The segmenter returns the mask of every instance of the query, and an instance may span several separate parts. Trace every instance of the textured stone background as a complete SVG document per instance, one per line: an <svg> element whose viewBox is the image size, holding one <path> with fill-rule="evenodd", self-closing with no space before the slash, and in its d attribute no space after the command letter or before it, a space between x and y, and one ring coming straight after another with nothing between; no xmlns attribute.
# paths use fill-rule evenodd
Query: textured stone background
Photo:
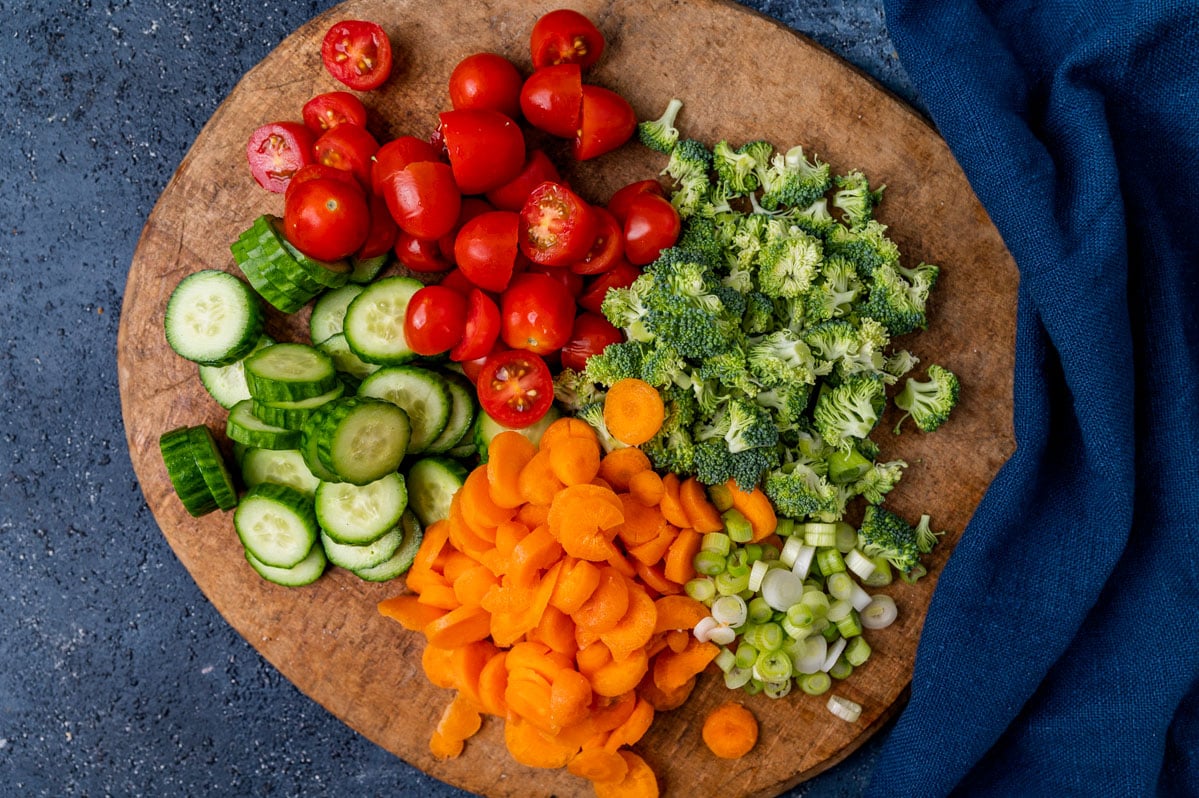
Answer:
<svg viewBox="0 0 1199 798"><path fill-rule="evenodd" d="M193 139L238 78L294 29L333 2L131 0L0 0L0 85L4 135L0 137L0 369L4 410L0 415L0 796L190 795L460 795L363 739L297 691L232 630L205 600L169 549L144 503L129 462L121 421L115 359L116 336L126 272L144 219ZM748 4L810 36L920 107L886 36L880 0L754 0ZM832 771L798 787L791 795L818 798L860 795L876 758L882 734Z"/></svg>

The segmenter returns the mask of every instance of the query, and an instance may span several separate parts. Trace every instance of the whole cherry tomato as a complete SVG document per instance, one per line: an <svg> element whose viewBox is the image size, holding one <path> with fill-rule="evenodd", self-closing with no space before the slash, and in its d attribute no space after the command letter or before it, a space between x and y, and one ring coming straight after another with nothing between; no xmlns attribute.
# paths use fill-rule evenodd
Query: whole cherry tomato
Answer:
<svg viewBox="0 0 1199 798"><path fill-rule="evenodd" d="M610 288L624 288L630 286L641 274L640 268L631 264L627 260L621 259L608 271L595 277L586 287L578 299L579 306L594 313L601 313L602 302Z"/></svg>
<svg viewBox="0 0 1199 798"><path fill-rule="evenodd" d="M525 162L525 142L520 127L509 117L497 111L487 110L456 110L440 113L439 125L455 180L463 194L480 194L507 183L519 174Z"/></svg>
<svg viewBox="0 0 1199 798"><path fill-rule="evenodd" d="M484 357L492 351L499 337L501 324L499 307L492 298L478 289L471 289L466 298L466 318L462 339L450 349L449 358L456 362L471 361Z"/></svg>
<svg viewBox="0 0 1199 798"><path fill-rule="evenodd" d="M468 56L456 65L450 76L449 93L452 106L455 110L472 109L486 109L498 111L514 119L520 114L519 97L523 80L513 62L497 54L484 52Z"/></svg>
<svg viewBox="0 0 1199 798"><path fill-rule="evenodd" d="M561 138L574 138L579 131L583 98L581 70L578 64L564 64L537 69L527 78L520 93L520 108L527 121L536 128Z"/></svg>
<svg viewBox="0 0 1199 798"><path fill-rule="evenodd" d="M547 13L538 19L532 30L530 40L532 60L535 68L564 63L575 63L585 68L595 64L603 53L605 42L603 35L588 18L579 12L567 9L559 9Z"/></svg>
<svg viewBox="0 0 1199 798"><path fill-rule="evenodd" d="M592 355L600 353L609 344L623 341L623 334L602 315L588 311L580 314L576 317L570 338L562 348L560 354L562 367L582 372L588 358Z"/></svg>
<svg viewBox="0 0 1199 798"><path fill-rule="evenodd" d="M505 426L516 429L527 427L541 419L553 403L553 382L551 373L545 362L535 354L524 350L504 350L487 356L475 379L480 405L487 414Z"/></svg>
<svg viewBox="0 0 1199 798"><path fill-rule="evenodd" d="M519 244L524 255L535 263L552 266L566 266L583 258L591 248L597 232L596 215L589 204L563 184L547 181L534 188L530 193L520 213Z"/></svg>
<svg viewBox="0 0 1199 798"><path fill-rule="evenodd" d="M336 179L318 178L306 182L297 187L285 204L284 231L288 241L304 254L319 260L332 261L347 257L360 249L367 237L370 225L370 211L361 188Z"/></svg>
<svg viewBox="0 0 1199 798"><path fill-rule="evenodd" d="M624 224L625 254L628 260L635 265L648 264L657 258L661 250L675 245L680 233L681 221L678 213L667 199L650 193L645 193L635 198L630 204Z"/></svg>
<svg viewBox="0 0 1199 798"><path fill-rule="evenodd" d="M602 273L610 269L622 258L624 250L624 239L622 226L610 212L600 207L592 207L597 219L597 234L591 249L583 258L570 266L571 271L580 275L590 275Z"/></svg>
<svg viewBox="0 0 1199 798"><path fill-rule="evenodd" d="M410 348L419 355L430 356L445 352L461 341L466 323L466 299L459 293L439 285L430 285L419 289L411 298L408 305L404 325L404 337Z"/></svg>
<svg viewBox="0 0 1199 798"><path fill-rule="evenodd" d="M457 221L461 203L461 195L449 165L439 162L418 161L410 164L386 180L384 184L384 196L389 210L401 229L415 237L436 240L453 229Z"/></svg>
<svg viewBox="0 0 1199 798"><path fill-rule="evenodd" d="M264 125L256 129L247 142L246 154L251 173L257 183L272 193L283 193L292 176L303 166L313 161L312 150L314 139L311 132L302 124L293 122L277 122Z"/></svg>
<svg viewBox="0 0 1199 798"><path fill-rule="evenodd" d="M505 344L515 349L523 349L543 355L556 351L569 340L575 312L575 300L561 283L543 274L525 273L516 276L500 297L501 319L501 337Z"/></svg>
<svg viewBox="0 0 1199 798"><path fill-rule="evenodd" d="M317 136L341 124L350 124L365 127L367 119L367 111L362 102L353 94L343 91L335 91L317 95L304 104L302 111L302 117L306 126Z"/></svg>
<svg viewBox="0 0 1199 798"><path fill-rule="evenodd" d="M627 215L629 206L633 199L644 193L651 193L661 196L665 196L665 191L657 179L647 179L628 184L615 192L609 200L606 206L607 210L619 221L622 226Z"/></svg>
<svg viewBox="0 0 1199 798"><path fill-rule="evenodd" d="M628 141L636 130L637 120L635 113L628 101L614 91L595 85L584 85L582 92L581 121L572 151L576 160L586 160L597 157L613 150Z"/></svg>
<svg viewBox="0 0 1199 798"><path fill-rule="evenodd" d="M510 211L491 211L474 217L462 225L455 239L454 249L455 261L461 272L477 286L485 290L498 293L507 288L511 279L518 252L517 240L519 219L517 213Z"/></svg>
<svg viewBox="0 0 1199 798"><path fill-rule="evenodd" d="M346 20L334 24L323 39L321 50L322 63L333 77L351 89L358 91L366 91L376 88L386 81L392 69L392 48L387 35L379 25L370 21Z"/></svg>
<svg viewBox="0 0 1199 798"><path fill-rule="evenodd" d="M309 180L320 178L330 178L342 181L352 185L360 187L352 173L319 163L310 163L301 167L291 178L284 193L285 202L297 186Z"/></svg>
<svg viewBox="0 0 1199 798"><path fill-rule="evenodd" d="M401 264L412 271L422 273L431 273L444 272L453 268L454 264L444 256L437 240L417 238L408 233L401 230L397 237L395 245L395 254Z"/></svg>
<svg viewBox="0 0 1199 798"><path fill-rule="evenodd" d="M364 127L346 123L332 128L320 136L313 145L313 150L316 161L332 167L349 171L365 186L370 185L371 180L372 158L380 147L377 141Z"/></svg>
<svg viewBox="0 0 1199 798"><path fill-rule="evenodd" d="M382 198L372 194L367 197L370 217L370 222L367 236L361 247L354 255L359 259L369 259L385 254L395 245L399 231L397 226Z"/></svg>
<svg viewBox="0 0 1199 798"><path fill-rule="evenodd" d="M437 150L427 141L411 136L401 136L382 145L371 158L371 189L373 193L382 195L384 181L393 174L411 163L421 161L439 161Z"/></svg>
<svg viewBox="0 0 1199 798"><path fill-rule="evenodd" d="M487 200L496 208L501 210L520 211L533 188L545 181L560 182L560 173L542 149L534 149L529 154L522 171L509 182L486 193Z"/></svg>

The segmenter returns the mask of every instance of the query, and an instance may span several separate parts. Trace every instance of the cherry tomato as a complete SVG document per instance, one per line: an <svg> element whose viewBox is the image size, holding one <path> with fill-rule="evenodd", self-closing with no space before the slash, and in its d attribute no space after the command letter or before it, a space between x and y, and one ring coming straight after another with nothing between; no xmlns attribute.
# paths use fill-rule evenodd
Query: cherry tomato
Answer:
<svg viewBox="0 0 1199 798"><path fill-rule="evenodd" d="M306 182L297 187L285 204L284 231L287 238L295 247L308 256L319 260L332 261L347 257L360 249L367 237L370 224L370 211L361 188L336 179L318 178Z"/></svg>
<svg viewBox="0 0 1199 798"><path fill-rule="evenodd" d="M630 203L624 226L625 255L630 262L637 265L648 264L657 258L661 250L675 245L680 233L681 221L678 213L667 199L647 192L637 197Z"/></svg>
<svg viewBox="0 0 1199 798"><path fill-rule="evenodd" d="M399 231L397 226L388 209L384 200L376 195L369 195L367 199L369 208L370 220L367 237L361 247L354 255L359 259L369 259L385 254L395 245Z"/></svg>
<svg viewBox="0 0 1199 798"><path fill-rule="evenodd" d="M457 64L451 74L449 84L449 93L452 106L455 110L472 109L486 109L498 111L514 119L520 114L519 97L523 80L515 65L507 59L497 54L484 52L471 55Z"/></svg>
<svg viewBox="0 0 1199 798"><path fill-rule="evenodd" d="M264 125L255 130L247 142L246 154L252 176L260 186L274 193L284 193L291 177L303 166L312 162L312 147L314 139L310 131L303 124L292 122L277 122Z"/></svg>
<svg viewBox="0 0 1199 798"><path fill-rule="evenodd" d="M371 180L372 158L379 148L377 140L365 128L351 124L342 124L327 131L318 138L313 146L314 155L317 162L351 172L363 186L370 185Z"/></svg>
<svg viewBox="0 0 1199 798"><path fill-rule="evenodd" d="M350 124L365 127L367 119L367 111L362 102L353 94L343 91L335 91L317 95L309 100L302 108L302 117L306 126L318 136L327 131L342 124Z"/></svg>
<svg viewBox="0 0 1199 798"><path fill-rule="evenodd" d="M586 160L597 157L613 150L628 141L636 130L637 120L635 113L628 101L614 91L595 85L584 85L582 91L581 120L572 150L576 160Z"/></svg>
<svg viewBox="0 0 1199 798"><path fill-rule="evenodd" d="M623 334L603 316L592 312L584 312L576 317L570 338L562 348L560 354L561 366L580 372L591 355L600 353L609 344L623 341Z"/></svg>
<svg viewBox="0 0 1199 798"><path fill-rule="evenodd" d="M535 354L521 350L505 350L488 356L477 373L476 384L480 405L487 414L505 426L517 429L529 426L542 418L553 403L553 385L552 376L545 362Z"/></svg>
<svg viewBox="0 0 1199 798"><path fill-rule="evenodd" d="M476 287L459 269L453 268L440 278L439 285L455 291L467 297L471 291L476 290Z"/></svg>
<svg viewBox="0 0 1199 798"><path fill-rule="evenodd" d="M384 184L384 195L388 208L400 229L418 238L436 240L453 229L457 221L461 203L461 195L449 165L439 162L418 161L410 164L386 180Z"/></svg>
<svg viewBox="0 0 1199 798"><path fill-rule="evenodd" d="M428 142L413 136L401 136L382 145L372 157L370 186L373 193L381 195L384 181L393 174L401 170L411 163L421 161L438 161L438 153Z"/></svg>
<svg viewBox="0 0 1199 798"><path fill-rule="evenodd" d="M410 348L419 355L430 356L446 352L461 341L466 323L466 299L459 293L439 285L430 285L420 289L410 298L404 322L404 337Z"/></svg>
<svg viewBox="0 0 1199 798"><path fill-rule="evenodd" d="M627 260L621 259L608 271L597 276L585 289L578 299L579 306L594 313L601 313L602 302L609 289L629 287L641 274L641 269L631 264Z"/></svg>
<svg viewBox="0 0 1199 798"><path fill-rule="evenodd" d="M285 202L297 186L309 180L320 178L330 178L342 181L355 186L360 187L352 173L319 163L309 163L297 170L290 180L284 193Z"/></svg>
<svg viewBox="0 0 1199 798"><path fill-rule="evenodd" d="M522 170L513 180L486 193L487 200L497 209L515 211L520 211L532 189L544 181L559 182L561 178L557 169L542 149L534 149L530 153Z"/></svg>
<svg viewBox="0 0 1199 798"><path fill-rule="evenodd" d="M616 191L609 200L606 206L607 210L623 225L628 212L628 208L633 199L644 193L651 193L661 196L665 196L665 192L661 184L655 179L648 179L629 184Z"/></svg>
<svg viewBox="0 0 1199 798"><path fill-rule="evenodd" d="M605 40L602 34L590 20L579 12L567 9L559 9L547 13L538 19L532 30L530 40L532 60L535 68L564 63L575 63L585 68L595 64L601 56L605 45Z"/></svg>
<svg viewBox="0 0 1199 798"><path fill-rule="evenodd" d="M523 349L543 355L556 351L569 340L575 312L575 300L562 283L542 274L526 273L515 276L500 298L501 316L501 337L505 344L515 349Z"/></svg>
<svg viewBox="0 0 1199 798"><path fill-rule="evenodd" d="M525 162L525 142L520 127L509 117L494 110L456 110L441 113L438 119L455 180L463 194L480 194L509 182L519 174Z"/></svg>
<svg viewBox="0 0 1199 798"><path fill-rule="evenodd" d="M458 231L470 220L484 213L496 210L490 203L480 197L463 197L458 219L454 229L450 232L438 239L438 245L440 249L442 258L452 263L456 263L454 248Z"/></svg>
<svg viewBox="0 0 1199 798"><path fill-rule="evenodd" d="M518 251L517 241L519 220L517 213L510 211L491 211L474 217L462 225L455 239L454 249L455 261L462 273L476 285L485 290L498 293L507 288L512 277Z"/></svg>
<svg viewBox="0 0 1199 798"><path fill-rule="evenodd" d="M570 270L576 274L587 275L599 274L608 270L624 255L624 240L622 226L610 212L600 207L592 207L598 222L597 227L598 231L594 242L589 252L580 260L570 265Z"/></svg>
<svg viewBox="0 0 1199 798"><path fill-rule="evenodd" d="M568 269L532 264L522 255L518 260L524 263L524 269L519 262L517 266L517 273L532 273L543 274L561 283L572 297L577 298L581 295L584 285L584 277Z"/></svg>
<svg viewBox="0 0 1199 798"><path fill-rule="evenodd" d="M547 181L534 188L530 193L520 213L519 241L522 253L535 263L552 266L566 266L583 258L591 248L597 232L596 216L590 205L563 184Z"/></svg>
<svg viewBox="0 0 1199 798"><path fill-rule="evenodd" d="M466 299L466 315L464 332L461 340L451 348L449 358L456 362L471 361L485 356L492 351L500 334L500 313L496 302L489 296L478 289L471 289Z"/></svg>
<svg viewBox="0 0 1199 798"><path fill-rule="evenodd" d="M434 273L447 271L453 268L454 264L445 258L436 240L417 238L408 233L401 230L398 234L395 244L395 254L401 264L412 271L422 273Z"/></svg>
<svg viewBox="0 0 1199 798"><path fill-rule="evenodd" d="M536 70L523 84L520 96L521 110L529 124L540 130L561 138L573 138L577 135L580 125L583 96L581 69L577 64L564 64Z"/></svg>
<svg viewBox="0 0 1199 798"><path fill-rule="evenodd" d="M355 20L344 20L333 25L324 38L321 48L322 63L333 77L351 89L358 91L367 91L378 87L389 78L392 66L392 51L390 41L381 27L374 22Z"/></svg>

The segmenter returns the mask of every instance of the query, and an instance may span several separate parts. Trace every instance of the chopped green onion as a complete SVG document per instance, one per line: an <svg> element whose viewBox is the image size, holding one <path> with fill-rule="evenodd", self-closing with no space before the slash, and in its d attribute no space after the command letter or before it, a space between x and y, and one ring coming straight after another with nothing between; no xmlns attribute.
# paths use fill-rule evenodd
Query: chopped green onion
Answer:
<svg viewBox="0 0 1199 798"><path fill-rule="evenodd" d="M826 583L828 593L838 600L849 601L852 595L853 579L846 573L842 572L832 574L827 578Z"/></svg>
<svg viewBox="0 0 1199 798"><path fill-rule="evenodd" d="M766 651L777 651L781 649L786 637L781 625L772 621L748 626L743 633L743 639L761 652Z"/></svg>
<svg viewBox="0 0 1199 798"><path fill-rule="evenodd" d="M753 537L753 531L752 526L744 514L734 508L729 508L722 513L722 517L728 537L734 542L741 543L749 543Z"/></svg>
<svg viewBox="0 0 1199 798"><path fill-rule="evenodd" d="M893 578L891 565L887 559L881 556L876 556L870 558L875 567L874 572L868 577L862 577L864 584L869 587L883 587L890 584Z"/></svg>
<svg viewBox="0 0 1199 798"><path fill-rule="evenodd" d="M724 595L714 600L711 606L711 613L716 622L731 627L738 627L746 622L748 611L745 601L736 595Z"/></svg>
<svg viewBox="0 0 1199 798"><path fill-rule="evenodd" d="M776 699L782 698L789 694L792 688L792 680L789 678L784 680L775 682L765 681L763 691L769 698Z"/></svg>
<svg viewBox="0 0 1199 798"><path fill-rule="evenodd" d="M858 539L856 528L844 521L838 521L836 524L837 529L835 546L841 554L845 554L856 547Z"/></svg>
<svg viewBox="0 0 1199 798"><path fill-rule="evenodd" d="M830 575L844 572L846 569L845 563L841 554L837 548L831 547L818 548L816 554L816 560L822 574L827 577Z"/></svg>
<svg viewBox="0 0 1199 798"><path fill-rule="evenodd" d="M812 633L813 629L813 624L796 624L785 615L779 622L785 633L793 640L802 640Z"/></svg>
<svg viewBox="0 0 1199 798"><path fill-rule="evenodd" d="M836 523L808 522L803 525L805 543L812 546L819 547L836 546Z"/></svg>
<svg viewBox="0 0 1199 798"><path fill-rule="evenodd" d="M717 484L708 486L707 492L709 499L719 512L724 512L733 506L733 496L731 491L725 484Z"/></svg>
<svg viewBox="0 0 1199 798"><path fill-rule="evenodd" d="M851 582L851 594L849 600L856 611L860 612L870 605L873 597L868 593L859 585L855 582Z"/></svg>
<svg viewBox="0 0 1199 798"><path fill-rule="evenodd" d="M836 485L846 485L857 481L871 469L873 463L854 448L847 450L839 450L829 455L827 459L829 481Z"/></svg>
<svg viewBox="0 0 1199 798"><path fill-rule="evenodd" d="M756 695L764 690L764 684L759 680L751 678L748 683L744 685L743 690L749 695Z"/></svg>
<svg viewBox="0 0 1199 798"><path fill-rule="evenodd" d="M695 555L693 563L695 569L698 573L709 576L714 576L724 571L726 563L725 557L713 551L704 551L702 550Z"/></svg>
<svg viewBox="0 0 1199 798"><path fill-rule="evenodd" d="M823 591L817 590L812 591L805 591L799 602L811 609L812 614L815 619L823 619L827 618L830 603L827 595Z"/></svg>
<svg viewBox="0 0 1199 798"><path fill-rule="evenodd" d="M834 664L832 668L828 671L828 675L834 679L841 680L848 678L852 673L854 669L853 665L849 663L843 653Z"/></svg>
<svg viewBox="0 0 1199 798"><path fill-rule="evenodd" d="M751 669L757 658L759 653L755 647L743 640L738 646L735 652L735 662L737 667L747 669Z"/></svg>
<svg viewBox="0 0 1199 798"><path fill-rule="evenodd" d="M789 518L782 518L778 519L775 531L781 538L787 538L794 533L796 524L794 520Z"/></svg>
<svg viewBox="0 0 1199 798"><path fill-rule="evenodd" d="M848 639L862 634L862 626L860 622L858 612L851 608L849 614L841 620L836 622L836 627L841 636Z"/></svg>
<svg viewBox="0 0 1199 798"><path fill-rule="evenodd" d="M805 543L800 548L791 567L793 573L802 579L807 579L816 552L816 548ZM794 537L792 540L800 538Z"/></svg>
<svg viewBox="0 0 1199 798"><path fill-rule="evenodd" d="M761 589L762 582L770 566L765 561L759 560L754 562L750 572L750 576L748 586L750 590L757 591Z"/></svg>
<svg viewBox="0 0 1199 798"><path fill-rule="evenodd" d="M769 621L773 615L773 610L762 596L755 596L747 603L748 611L748 620L754 623L763 623Z"/></svg>
<svg viewBox="0 0 1199 798"><path fill-rule="evenodd" d="M750 572L750 565L748 555L744 548L737 548L728 554L726 561L726 571L735 576L748 576Z"/></svg>
<svg viewBox="0 0 1199 798"><path fill-rule="evenodd" d="M712 600L716 594L715 584L712 578L704 577L698 577L690 580L684 585L684 592L690 597L702 603L706 603Z"/></svg>
<svg viewBox="0 0 1199 798"><path fill-rule="evenodd" d="M860 621L865 629L881 629L890 626L895 620L897 616L897 608L893 599L885 594L877 594L872 597L870 604L860 612Z"/></svg>
<svg viewBox="0 0 1199 798"><path fill-rule="evenodd" d="M713 661L721 671L727 674L736 666L736 658L734 652L726 648L722 648Z"/></svg>
<svg viewBox="0 0 1199 798"><path fill-rule="evenodd" d="M754 663L753 670L754 677L760 679L765 682L780 681L790 678L793 672L792 660L789 655L780 650L761 652Z"/></svg>
<svg viewBox="0 0 1199 798"><path fill-rule="evenodd" d="M736 667L724 674L724 683L728 689L738 689L747 685L750 681L752 677L752 673L749 667Z"/></svg>
<svg viewBox="0 0 1199 798"><path fill-rule="evenodd" d="M801 690L805 693L811 695L820 695L828 691L831 686L831 679L826 672L818 671L814 673L805 674L799 678L798 682Z"/></svg>
<svg viewBox="0 0 1199 798"><path fill-rule="evenodd" d="M693 636L700 642L709 642L711 632L720 625L716 619L709 615L702 618L698 621L692 631Z"/></svg>
<svg viewBox="0 0 1199 798"><path fill-rule="evenodd" d="M853 607L849 602L841 599L837 599L829 605L827 616L829 621L835 624L839 622L853 612Z"/></svg>
<svg viewBox="0 0 1199 798"><path fill-rule="evenodd" d="M854 548L845 554L844 560L846 567L860 579L866 580L873 574L876 569L874 562L863 554L858 549Z"/></svg>
<svg viewBox="0 0 1199 798"><path fill-rule="evenodd" d="M731 541L728 535L721 532L706 533L701 540L701 551L711 551L723 556L728 555L731 547Z"/></svg>
<svg viewBox="0 0 1199 798"><path fill-rule="evenodd" d="M807 674L822 672L824 662L827 655L828 647L827 641L821 635L812 635L802 642L802 652L793 657L793 668L796 673Z"/></svg>
<svg viewBox="0 0 1199 798"><path fill-rule="evenodd" d="M786 610L786 618L792 623L797 625L810 627L816 621L816 616L810 604L805 604L801 599Z"/></svg>
<svg viewBox="0 0 1199 798"><path fill-rule="evenodd" d="M780 557L780 561L789 568L793 567L797 557L804 544L801 537L788 537L785 542Z"/></svg>
<svg viewBox="0 0 1199 798"><path fill-rule="evenodd" d="M814 628L820 628L820 634L831 644L841 639L840 635L835 624L831 623L826 619L822 619ZM820 622L825 625L820 626Z"/></svg>
<svg viewBox="0 0 1199 798"><path fill-rule="evenodd" d="M854 667L858 667L865 663L869 658L872 652L872 648L864 637L858 636L849 641L843 654L844 658Z"/></svg>
<svg viewBox="0 0 1199 798"><path fill-rule="evenodd" d="M740 593L748 587L749 579L748 568L745 573L738 575L734 575L730 569L726 569L726 571L715 576L713 580L718 594L723 596L728 595L735 595Z"/></svg>
<svg viewBox="0 0 1199 798"><path fill-rule="evenodd" d="M775 562L781 565L783 564L778 562L780 558L780 549L772 544L765 543L763 544L750 544L753 545L761 545L762 549L761 559L771 562Z"/></svg>
<svg viewBox="0 0 1199 798"><path fill-rule="evenodd" d="M760 543L750 543L744 546L748 562L752 564L760 560L765 559L765 549Z"/></svg>
<svg viewBox="0 0 1199 798"><path fill-rule="evenodd" d="M829 711L840 719L850 723L855 723L860 717L863 708L855 702L833 695L828 700L826 705Z"/></svg>
<svg viewBox="0 0 1199 798"><path fill-rule="evenodd" d="M778 568L769 570L763 579L761 585L762 597L771 608L784 613L794 604L799 602L803 594L803 581L789 570Z"/></svg>
<svg viewBox="0 0 1199 798"><path fill-rule="evenodd" d="M822 665L821 670L827 673L833 668L843 652L848 642L843 638L839 638L829 646L824 662Z"/></svg>
<svg viewBox="0 0 1199 798"><path fill-rule="evenodd" d="M712 630L709 636L709 641L716 644L725 646L730 645L736 640L736 633L732 627L724 625L719 625Z"/></svg>

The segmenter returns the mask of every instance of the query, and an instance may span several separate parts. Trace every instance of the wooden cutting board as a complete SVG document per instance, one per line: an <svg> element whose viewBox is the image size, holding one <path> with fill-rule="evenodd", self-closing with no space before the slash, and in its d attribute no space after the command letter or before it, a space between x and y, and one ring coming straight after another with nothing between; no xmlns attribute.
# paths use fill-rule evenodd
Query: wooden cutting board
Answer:
<svg viewBox="0 0 1199 798"><path fill-rule="evenodd" d="M935 434L892 436L888 417L875 435L888 459L900 456L912 465L887 505L908 518L931 512L935 527L951 530L931 558L932 576L914 587L899 582L887 589L901 609L898 623L869 637L875 655L835 692L863 704L862 720L847 725L826 712L824 697L746 698L761 724L761 741L751 754L735 762L718 761L703 747L698 728L706 711L732 696L716 677L707 675L686 707L660 715L638 749L657 772L666 795L769 796L825 769L847 756L897 710L908 684L922 620L939 571L991 479L1013 449L1011 405L1017 273L1013 262L941 138L919 116L839 60L775 23L745 8L713 0L572 0L606 35L610 48L587 80L619 90L642 118L656 117L674 95L686 102L678 123L685 135L706 141L768 139L782 150L799 143L841 172L857 167L888 188L879 214L910 263L924 260L944 267L932 307L930 331L903 342L927 363L937 360L961 375L963 399L951 422ZM298 119L302 103L317 93L341 88L320 67L319 44L328 25L340 18L375 19L388 31L399 57L387 87L364 97L379 140L403 134L427 135L449 105L445 88L453 65L473 51L498 51L528 72L527 38L534 20L556 4L522 0L352 0L303 26L245 76L202 131L147 220L128 278L118 342L120 388L130 454L146 498L166 538L206 596L238 631L300 689L359 732L421 769L472 792L496 796L590 795L589 785L563 771L533 770L513 763L505 752L500 723L491 718L459 759L439 763L428 752L427 739L450 693L428 685L420 670L421 638L376 614L375 602L404 590L402 581L372 586L336 568L307 588L287 589L263 582L246 564L227 513L192 520L173 495L158 452L158 435L179 425L205 423L223 436L224 412L201 388L194 366L171 353L163 336L163 306L179 278L204 267L235 271L228 245L260 213L282 211L282 198L257 188L245 167L244 144L253 129L269 120ZM657 174L665 158L633 144L593 162L571 166L565 144L550 143L550 154L589 201L602 202L620 185ZM307 311L288 319L273 314L267 330L278 339L304 340Z"/></svg>

